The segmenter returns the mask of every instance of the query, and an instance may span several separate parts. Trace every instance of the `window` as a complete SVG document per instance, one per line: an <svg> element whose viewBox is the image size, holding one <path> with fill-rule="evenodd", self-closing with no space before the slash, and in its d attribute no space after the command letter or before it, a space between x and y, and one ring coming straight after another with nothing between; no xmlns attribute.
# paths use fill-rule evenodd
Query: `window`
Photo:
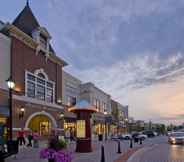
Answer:
<svg viewBox="0 0 184 162"><path fill-rule="evenodd" d="M37 99L49 102L54 102L54 87L55 87L53 82L48 80L46 80L44 75L40 73L37 75L35 75L29 72L26 72L26 90L27 94L25 94L29 97L33 98L37 98Z"/></svg>
<svg viewBox="0 0 184 162"><path fill-rule="evenodd" d="M76 103L76 97L68 96L68 97L67 101L68 99L67 104L69 106L74 106Z"/></svg>
<svg viewBox="0 0 184 162"><path fill-rule="evenodd" d="M103 112L107 111L106 107L106 103L103 102L102 105L102 112Z"/></svg>
<svg viewBox="0 0 184 162"><path fill-rule="evenodd" d="M27 83L27 93L28 97L30 97L34 98L35 96L35 84L29 81Z"/></svg>
<svg viewBox="0 0 184 162"><path fill-rule="evenodd" d="M45 100L45 86L43 85L37 84L37 98L40 100Z"/></svg>
<svg viewBox="0 0 184 162"><path fill-rule="evenodd" d="M40 44L42 48L47 49L47 38L41 34L40 35Z"/></svg>
<svg viewBox="0 0 184 162"><path fill-rule="evenodd" d="M98 108L97 105L98 105L98 101L95 97L93 100L93 105L97 108Z"/></svg>

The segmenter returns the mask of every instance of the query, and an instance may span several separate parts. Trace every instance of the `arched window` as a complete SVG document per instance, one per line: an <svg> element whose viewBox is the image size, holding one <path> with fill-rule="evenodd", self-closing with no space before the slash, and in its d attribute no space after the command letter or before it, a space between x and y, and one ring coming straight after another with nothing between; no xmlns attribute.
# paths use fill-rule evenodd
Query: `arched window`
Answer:
<svg viewBox="0 0 184 162"><path fill-rule="evenodd" d="M38 76L41 78L45 79L45 75L42 73L38 73Z"/></svg>
<svg viewBox="0 0 184 162"><path fill-rule="evenodd" d="M48 102L54 102L55 88L55 84L54 82L49 80L47 74L42 70L44 69L38 69L40 70L36 70L34 74L30 73L31 72L26 71L26 83L25 85L26 93L25 95L29 97L39 99L37 100L42 100Z"/></svg>

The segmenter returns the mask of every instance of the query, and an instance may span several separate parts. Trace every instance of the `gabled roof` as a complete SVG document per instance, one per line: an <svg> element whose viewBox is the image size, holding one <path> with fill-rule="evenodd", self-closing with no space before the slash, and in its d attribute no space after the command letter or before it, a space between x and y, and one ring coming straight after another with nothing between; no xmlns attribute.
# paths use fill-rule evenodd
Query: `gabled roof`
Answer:
<svg viewBox="0 0 184 162"><path fill-rule="evenodd" d="M50 39L51 37L48 32L46 28L40 26L40 25L33 13L29 5L28 0L27 3L23 10L20 13L13 22L12 25L13 25L23 32L31 37L32 37L32 33L34 30L41 29L47 34ZM65 61L58 57L57 57L55 52L51 44L49 44L49 50L57 60L59 60L63 62L64 66L68 65L67 64Z"/></svg>
<svg viewBox="0 0 184 162"><path fill-rule="evenodd" d="M25 33L31 36L32 31L39 27L40 27L40 26L31 9L28 4L24 7L24 8L16 18L13 22L12 24L18 28Z"/></svg>
<svg viewBox="0 0 184 162"><path fill-rule="evenodd" d="M28 35L32 37L32 33L35 29L40 28L42 28L39 24L30 7L28 3L27 3L23 10L20 13L13 22L12 24ZM51 45L49 45L49 48L52 53L55 54L55 52Z"/></svg>

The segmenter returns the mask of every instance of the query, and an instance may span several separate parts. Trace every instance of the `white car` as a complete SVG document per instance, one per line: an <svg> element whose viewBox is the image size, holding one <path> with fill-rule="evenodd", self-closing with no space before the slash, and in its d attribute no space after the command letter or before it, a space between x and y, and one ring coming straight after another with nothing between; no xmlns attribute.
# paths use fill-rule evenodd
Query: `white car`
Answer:
<svg viewBox="0 0 184 162"><path fill-rule="evenodd" d="M132 135L130 134L122 134L122 138L126 140L130 140L132 137Z"/></svg>
<svg viewBox="0 0 184 162"><path fill-rule="evenodd" d="M168 142L171 144L184 144L184 132L174 132L170 134L168 138Z"/></svg>
<svg viewBox="0 0 184 162"><path fill-rule="evenodd" d="M148 136L144 134L140 134L139 133L138 138L144 140L147 138L148 138Z"/></svg>
<svg viewBox="0 0 184 162"><path fill-rule="evenodd" d="M154 135L157 136L158 136L158 133L157 132L153 132Z"/></svg>

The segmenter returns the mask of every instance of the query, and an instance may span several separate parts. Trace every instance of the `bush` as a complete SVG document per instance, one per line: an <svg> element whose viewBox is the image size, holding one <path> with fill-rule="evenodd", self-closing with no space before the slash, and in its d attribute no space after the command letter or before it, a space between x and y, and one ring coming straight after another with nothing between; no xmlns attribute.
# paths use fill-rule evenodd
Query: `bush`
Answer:
<svg viewBox="0 0 184 162"><path fill-rule="evenodd" d="M52 149L56 150L57 151L64 149L67 147L67 144L65 140L59 139L56 137L54 137L50 139L49 142L49 148Z"/></svg>

